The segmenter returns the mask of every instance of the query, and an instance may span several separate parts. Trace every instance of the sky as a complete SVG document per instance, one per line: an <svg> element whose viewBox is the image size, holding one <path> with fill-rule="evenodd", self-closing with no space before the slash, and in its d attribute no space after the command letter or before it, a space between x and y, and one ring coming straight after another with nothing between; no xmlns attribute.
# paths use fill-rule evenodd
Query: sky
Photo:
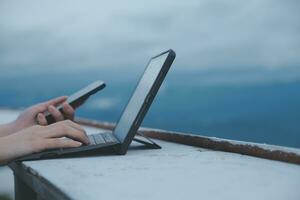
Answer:
<svg viewBox="0 0 300 200"><path fill-rule="evenodd" d="M193 0L189 1L171 0L162 1L158 0L148 1L131 0L121 1L100 1L96 0L84 1L32 1L17 1L1 0L0 5L0 67L4 70L17 69L21 70L36 69L50 70L69 69L109 69L126 70L145 65L146 61L152 56L166 49L172 48L177 52L176 67L177 71L216 71L215 79L222 79L228 72L243 74L248 77L252 72L254 81L261 74L271 75L270 79L291 80L300 79L300 36L300 2L295 0L278 1L266 0L239 1L235 0L222 1L214 0ZM239 76L237 79L244 79Z"/></svg>

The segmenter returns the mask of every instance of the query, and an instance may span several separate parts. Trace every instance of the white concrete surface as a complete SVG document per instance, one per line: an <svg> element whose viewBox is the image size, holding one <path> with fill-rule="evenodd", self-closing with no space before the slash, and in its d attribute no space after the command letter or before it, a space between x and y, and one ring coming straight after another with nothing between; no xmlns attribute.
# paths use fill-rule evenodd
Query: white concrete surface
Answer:
<svg viewBox="0 0 300 200"><path fill-rule="evenodd" d="M158 141L158 143L164 148L160 150L130 150L126 156L99 156L82 158L35 161L25 162L25 165L31 168L40 176L44 177L74 199L124 199L128 200L141 199L170 199L174 200L185 199L240 199L249 200L268 199L277 200L300 199L299 184L300 186L300 166L281 162L273 161L235 154L208 150L199 148Z"/></svg>
<svg viewBox="0 0 300 200"><path fill-rule="evenodd" d="M141 150L131 149L126 156L99 156L80 158L74 158L24 162L25 165L50 182L74 199L122 199L126 200L143 199L170 199L174 200L181 199L237 199L250 200L269 199L300 200L300 194L299 188L300 182L300 165L285 163L236 154L210 150L183 145L160 141L156 141L163 147L161 150ZM8 112L5 115L5 119L12 119L16 116ZM96 129L87 129L89 133L99 131Z"/></svg>

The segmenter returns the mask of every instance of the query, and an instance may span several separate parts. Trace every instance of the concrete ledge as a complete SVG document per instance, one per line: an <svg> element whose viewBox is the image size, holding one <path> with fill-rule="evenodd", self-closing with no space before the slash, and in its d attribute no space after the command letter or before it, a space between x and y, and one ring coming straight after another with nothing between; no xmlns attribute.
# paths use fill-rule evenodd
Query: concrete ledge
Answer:
<svg viewBox="0 0 300 200"><path fill-rule="evenodd" d="M255 143L230 140L191 134L154 129L146 128L141 128L140 131L145 135L152 138L168 141L187 145L205 148L221 151L236 153L240 154L253 156L267 159L280 161L297 164L300 164L300 149L271 145ZM77 118L76 121L81 124L95 127L103 129L107 129L111 130L115 127L115 123L103 122L81 118Z"/></svg>

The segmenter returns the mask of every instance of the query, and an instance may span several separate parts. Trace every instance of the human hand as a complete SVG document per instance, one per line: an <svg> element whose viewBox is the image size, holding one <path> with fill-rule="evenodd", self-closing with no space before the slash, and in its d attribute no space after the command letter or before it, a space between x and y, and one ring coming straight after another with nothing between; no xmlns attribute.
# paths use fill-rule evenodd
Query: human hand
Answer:
<svg viewBox="0 0 300 200"><path fill-rule="evenodd" d="M84 144L89 144L89 140L84 130L77 124L69 120L66 120L61 122L56 123L46 126L35 125L5 137L0 138L0 164L4 164L19 157L30 154L40 152L44 150L56 148L65 148L78 147Z"/></svg>
<svg viewBox="0 0 300 200"><path fill-rule="evenodd" d="M67 97L63 96L32 106L28 108L23 112L20 115L12 124L13 129L12 132L16 132L28 127L35 125L48 125L47 121L45 117L44 112L47 111L54 117L57 122L60 121L67 119L73 120L74 118L74 110L70 105L66 103ZM61 104L63 104L63 111L64 115L55 107Z"/></svg>

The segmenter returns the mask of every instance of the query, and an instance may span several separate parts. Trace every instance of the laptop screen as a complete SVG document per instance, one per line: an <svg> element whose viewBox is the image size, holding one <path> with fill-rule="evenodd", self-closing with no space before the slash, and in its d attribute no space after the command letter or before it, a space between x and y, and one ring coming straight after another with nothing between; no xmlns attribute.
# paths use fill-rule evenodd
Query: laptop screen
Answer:
<svg viewBox="0 0 300 200"><path fill-rule="evenodd" d="M130 129L143 105L143 104L147 97L155 81L158 76L163 65L168 55L168 51L166 53L159 56L151 59L138 84L124 111L123 112L114 130L114 135L118 138L120 142L124 142L125 139Z"/></svg>

